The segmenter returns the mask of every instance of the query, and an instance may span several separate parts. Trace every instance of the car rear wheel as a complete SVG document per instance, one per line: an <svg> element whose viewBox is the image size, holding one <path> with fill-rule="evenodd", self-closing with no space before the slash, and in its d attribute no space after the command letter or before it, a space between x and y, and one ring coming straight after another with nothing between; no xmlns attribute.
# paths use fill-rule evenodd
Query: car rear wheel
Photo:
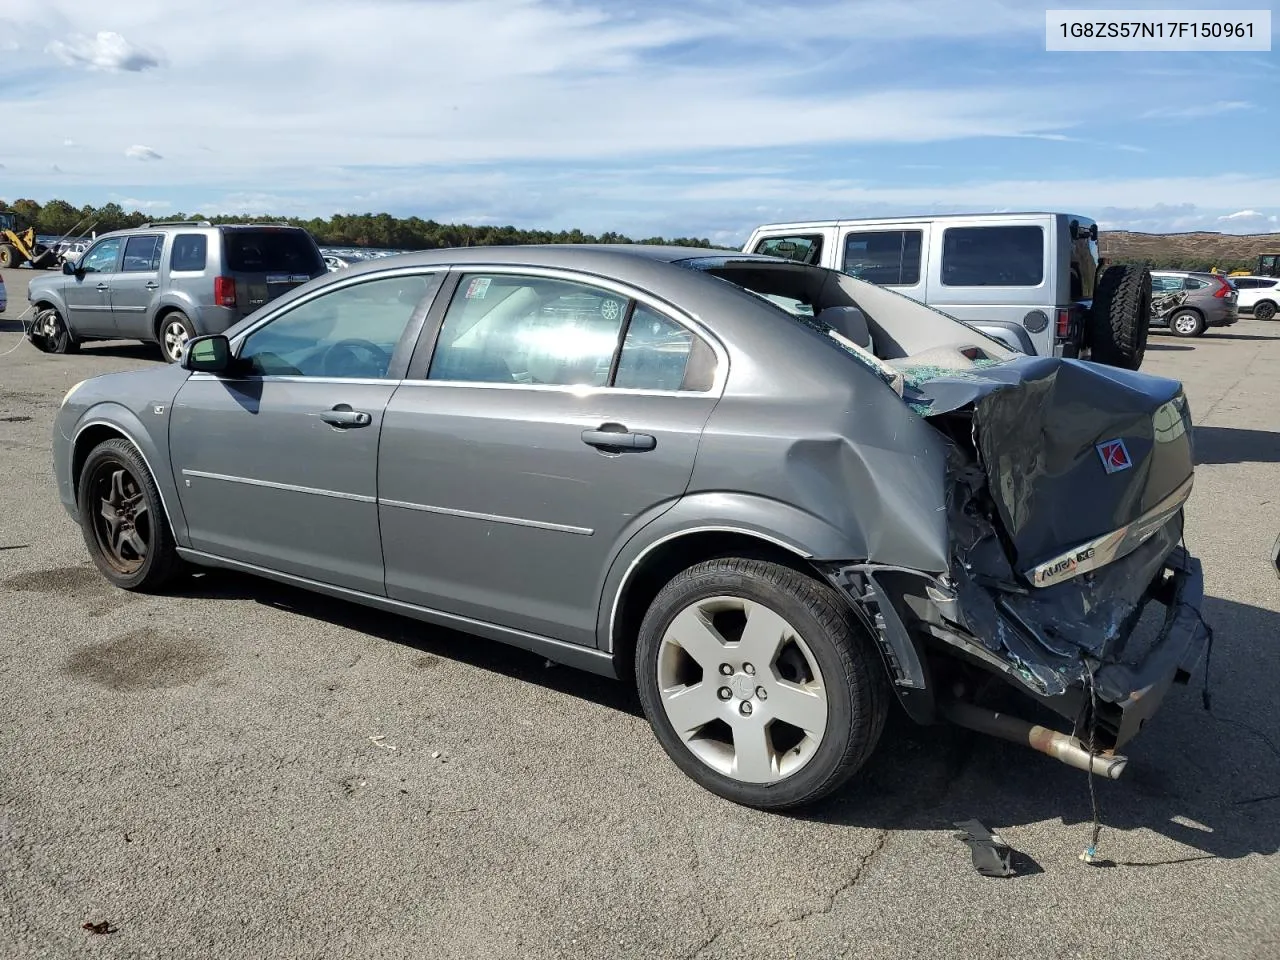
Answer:
<svg viewBox="0 0 1280 960"><path fill-rule="evenodd" d="M641 624L636 660L637 681L643 709L663 749L686 774L709 791L734 802L762 809L783 809L807 804L839 788L864 764L879 740L889 707L886 674L859 620L832 588L785 566L755 559L723 558L700 563L675 577L658 594Z"/></svg>
<svg viewBox="0 0 1280 960"><path fill-rule="evenodd" d="M1170 316L1169 325L1171 332L1175 335L1182 337L1198 337L1204 333L1206 326L1203 316L1197 310L1187 309L1180 309Z"/></svg>
<svg viewBox="0 0 1280 960"><path fill-rule="evenodd" d="M1269 301L1262 301L1255 305L1254 314L1258 320L1269 321L1275 318L1277 311L1277 305Z"/></svg>
<svg viewBox="0 0 1280 960"><path fill-rule="evenodd" d="M78 352L79 344L71 333L57 309L47 308L38 312L33 320L30 337L33 344L41 351L56 354L66 354Z"/></svg>
<svg viewBox="0 0 1280 960"><path fill-rule="evenodd" d="M158 490L142 458L128 441L119 438L103 441L90 452L81 471L77 500L80 525L91 559L109 581L122 589L149 592L159 590L175 576L181 565Z"/></svg>
<svg viewBox="0 0 1280 960"><path fill-rule="evenodd" d="M169 363L176 363L180 361L187 342L197 334L190 321L183 313L175 311L165 315L160 322L158 338L162 354Z"/></svg>

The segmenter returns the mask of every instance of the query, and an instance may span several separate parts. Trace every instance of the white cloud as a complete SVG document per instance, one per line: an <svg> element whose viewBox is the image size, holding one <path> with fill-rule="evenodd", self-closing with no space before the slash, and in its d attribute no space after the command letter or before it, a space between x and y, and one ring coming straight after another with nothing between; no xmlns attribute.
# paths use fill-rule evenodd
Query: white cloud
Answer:
<svg viewBox="0 0 1280 960"><path fill-rule="evenodd" d="M135 145L129 147L125 152L125 156L131 159L142 161L151 161L164 159L159 153L150 147L143 145Z"/></svg>
<svg viewBox="0 0 1280 960"><path fill-rule="evenodd" d="M73 147L77 144L73 139L67 138L63 142L63 146L68 148Z"/></svg>
<svg viewBox="0 0 1280 960"><path fill-rule="evenodd" d="M92 37L77 35L64 40L56 40L48 45L47 50L68 66L82 66L94 70L120 72L139 72L161 66L161 60L159 56L130 42L117 32L103 31Z"/></svg>
<svg viewBox="0 0 1280 960"><path fill-rule="evenodd" d="M1218 218L1224 221L1252 219L1265 219L1265 215L1255 210L1248 209L1241 210Z"/></svg>
<svg viewBox="0 0 1280 960"><path fill-rule="evenodd" d="M172 203L167 200L147 200L131 198L123 198L115 201L126 211L144 211L153 210L160 211L172 209Z"/></svg>
<svg viewBox="0 0 1280 960"><path fill-rule="evenodd" d="M1199 104L1190 104L1183 106L1154 108L1141 114L1139 119L1193 119L1216 116L1226 113L1254 109L1254 104L1247 101L1218 101L1213 103Z"/></svg>

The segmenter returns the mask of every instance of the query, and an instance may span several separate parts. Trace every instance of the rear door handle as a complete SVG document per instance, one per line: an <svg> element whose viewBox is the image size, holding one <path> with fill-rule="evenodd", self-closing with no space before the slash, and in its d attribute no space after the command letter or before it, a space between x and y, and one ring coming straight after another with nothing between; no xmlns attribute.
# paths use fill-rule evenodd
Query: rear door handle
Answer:
<svg viewBox="0 0 1280 960"><path fill-rule="evenodd" d="M598 449L644 451L653 450L656 446L656 439L653 435L631 432L616 424L607 424L603 427L610 427L614 429L599 429L582 431L581 438L583 442Z"/></svg>
<svg viewBox="0 0 1280 960"><path fill-rule="evenodd" d="M368 426L372 420L371 415L367 412L353 410L349 405L341 404L320 414L321 419L328 424L338 427L359 427Z"/></svg>
<svg viewBox="0 0 1280 960"><path fill-rule="evenodd" d="M145 288L149 290L153 290L158 289L159 284L154 281L150 281L145 284Z"/></svg>
<svg viewBox="0 0 1280 960"><path fill-rule="evenodd" d="M104 283L98 283L95 288L100 292L105 292L110 289L108 284Z"/></svg>

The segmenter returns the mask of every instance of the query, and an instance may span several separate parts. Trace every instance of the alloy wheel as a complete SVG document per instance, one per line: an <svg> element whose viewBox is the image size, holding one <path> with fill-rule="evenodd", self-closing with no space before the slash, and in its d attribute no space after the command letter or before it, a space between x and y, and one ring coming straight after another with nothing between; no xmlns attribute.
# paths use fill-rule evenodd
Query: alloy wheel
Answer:
<svg viewBox="0 0 1280 960"><path fill-rule="evenodd" d="M183 351L189 339L189 335L185 326L181 321L171 321L165 324L163 335L163 347L168 357L174 362L180 362Z"/></svg>
<svg viewBox="0 0 1280 960"><path fill-rule="evenodd" d="M1196 315L1189 313L1180 313L1174 320L1174 327L1175 331L1185 336L1193 335L1197 332L1199 325L1199 320Z"/></svg>
<svg viewBox="0 0 1280 960"><path fill-rule="evenodd" d="M125 576L133 575L146 563L151 537L151 517L142 486L125 465L115 460L106 460L99 464L90 479L89 502L92 506L93 532L103 558L112 569Z"/></svg>
<svg viewBox="0 0 1280 960"><path fill-rule="evenodd" d="M796 629L774 610L759 602L731 596L718 596L697 601L677 614L663 636L657 656L658 687L665 716L686 747L707 766L724 775L746 783L767 784L789 777L810 762L821 745L828 720L828 699L821 671L814 655Z"/></svg>

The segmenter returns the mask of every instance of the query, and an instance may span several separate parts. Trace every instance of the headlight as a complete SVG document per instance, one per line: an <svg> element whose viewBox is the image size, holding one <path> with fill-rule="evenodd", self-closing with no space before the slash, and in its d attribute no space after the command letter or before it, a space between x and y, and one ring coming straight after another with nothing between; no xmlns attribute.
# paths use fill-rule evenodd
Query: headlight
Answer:
<svg viewBox="0 0 1280 960"><path fill-rule="evenodd" d="M60 406L64 406L70 398L87 380L83 380L73 385L65 394L60 403Z"/></svg>

